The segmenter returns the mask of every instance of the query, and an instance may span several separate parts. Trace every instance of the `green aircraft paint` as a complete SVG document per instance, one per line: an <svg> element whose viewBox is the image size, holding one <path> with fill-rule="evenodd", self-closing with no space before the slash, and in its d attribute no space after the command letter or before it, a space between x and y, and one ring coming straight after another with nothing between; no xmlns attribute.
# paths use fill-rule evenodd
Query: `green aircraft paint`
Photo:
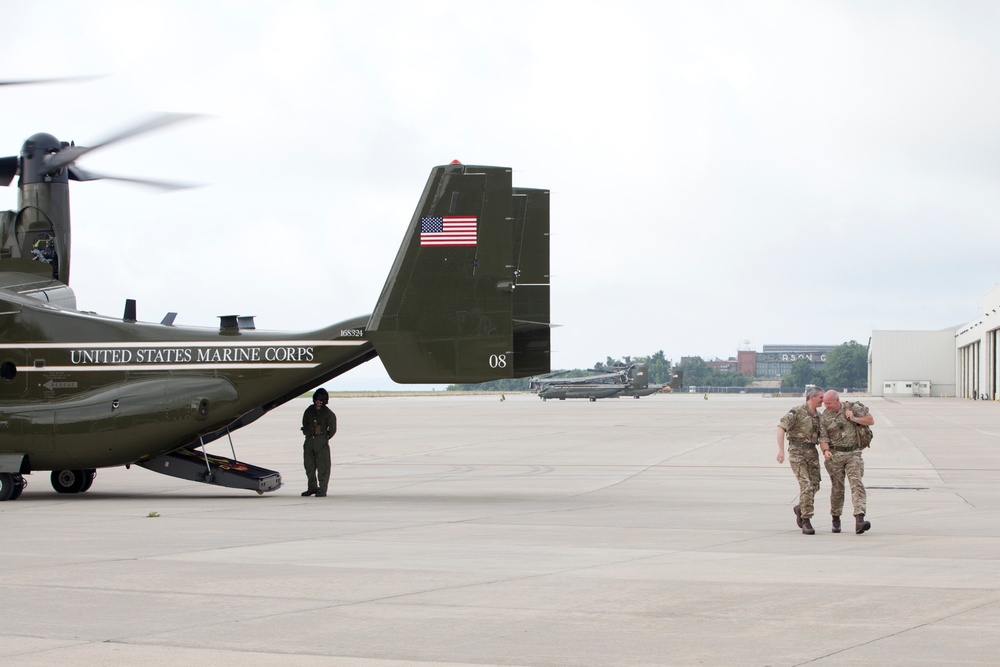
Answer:
<svg viewBox="0 0 1000 667"><path fill-rule="evenodd" d="M372 315L345 320L316 331L296 333L256 331L250 318L224 316L217 330L173 326L171 316L159 324L136 321L134 302L126 305L125 317L115 318L76 310L75 295L69 285L70 243L68 181L99 178L76 167L75 160L86 151L43 134L27 140L19 158L0 158L0 186L19 176L19 207L0 216L0 500L16 499L25 487L24 474L50 470L53 488L62 493L80 493L91 486L97 468L135 464L181 478L265 493L282 485L279 473L204 452L204 445L258 419L274 408L379 355L393 381L401 383L465 383L532 376L549 371L549 192L512 187L510 168L451 164L433 168Z"/></svg>

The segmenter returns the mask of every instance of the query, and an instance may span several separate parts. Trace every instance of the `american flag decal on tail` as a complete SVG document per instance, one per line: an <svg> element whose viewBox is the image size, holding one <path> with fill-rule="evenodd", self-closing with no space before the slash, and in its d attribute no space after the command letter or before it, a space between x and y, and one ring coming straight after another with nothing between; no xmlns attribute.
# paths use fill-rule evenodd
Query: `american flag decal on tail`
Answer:
<svg viewBox="0 0 1000 667"><path fill-rule="evenodd" d="M420 220L420 246L451 247L477 245L477 216L423 216Z"/></svg>

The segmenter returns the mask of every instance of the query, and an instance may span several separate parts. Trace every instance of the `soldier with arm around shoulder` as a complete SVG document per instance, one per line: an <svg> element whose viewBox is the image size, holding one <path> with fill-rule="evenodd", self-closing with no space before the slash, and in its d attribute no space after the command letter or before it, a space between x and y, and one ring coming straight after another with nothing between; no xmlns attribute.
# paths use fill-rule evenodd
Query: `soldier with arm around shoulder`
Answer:
<svg viewBox="0 0 1000 667"><path fill-rule="evenodd" d="M778 451L777 462L782 464L785 458L784 441L788 437L788 456L790 465L800 487L800 502L792 508L796 516L796 522L804 534L811 535L816 533L810 522L814 512L814 497L820 486L819 456L816 447L819 440L820 430L818 409L823 399L823 390L817 387L813 387L806 391L806 402L792 409L780 420L776 433Z"/></svg>
<svg viewBox="0 0 1000 667"><path fill-rule="evenodd" d="M824 411L820 419L820 446L824 449L825 464L831 480L831 498L832 532L841 533L841 518L845 497L845 477L850 484L856 533L861 534L870 529L872 525L865 518L867 499L862 479L864 472L864 462L861 454L862 447L856 426L872 426L875 420L867 407L858 402L841 402L838 391L829 390L823 397Z"/></svg>

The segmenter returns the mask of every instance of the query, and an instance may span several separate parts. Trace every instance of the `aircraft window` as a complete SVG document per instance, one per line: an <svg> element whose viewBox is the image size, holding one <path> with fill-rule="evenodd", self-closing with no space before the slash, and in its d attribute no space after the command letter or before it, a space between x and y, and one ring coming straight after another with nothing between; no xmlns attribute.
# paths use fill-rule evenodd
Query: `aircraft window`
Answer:
<svg viewBox="0 0 1000 667"><path fill-rule="evenodd" d="M17 373L17 369L15 364L9 361L7 361L0 364L0 378L7 380L13 380Z"/></svg>
<svg viewBox="0 0 1000 667"><path fill-rule="evenodd" d="M35 236L32 246L31 254L33 260L53 264L56 260L56 256L54 239L51 233L47 232L41 232Z"/></svg>

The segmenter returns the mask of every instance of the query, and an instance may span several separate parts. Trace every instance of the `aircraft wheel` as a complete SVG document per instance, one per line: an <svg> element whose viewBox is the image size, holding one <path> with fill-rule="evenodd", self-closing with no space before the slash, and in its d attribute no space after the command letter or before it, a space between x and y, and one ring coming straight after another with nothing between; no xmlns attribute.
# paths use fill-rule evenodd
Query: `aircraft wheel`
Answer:
<svg viewBox="0 0 1000 667"><path fill-rule="evenodd" d="M62 470L51 472L51 483L54 489L60 493L79 493L85 490L87 482L87 476L83 470Z"/></svg>
<svg viewBox="0 0 1000 667"><path fill-rule="evenodd" d="M5 501L14 499L15 487L19 486L15 482L15 475L11 473L0 473L0 501Z"/></svg>
<svg viewBox="0 0 1000 667"><path fill-rule="evenodd" d="M595 402L596 400L596 398L595 397L591 397L588 399L592 402Z"/></svg>
<svg viewBox="0 0 1000 667"><path fill-rule="evenodd" d="M14 500L18 499L27 485L27 481L19 474L14 474L14 487L11 495L10 500Z"/></svg>
<svg viewBox="0 0 1000 667"><path fill-rule="evenodd" d="M641 397L637 395L633 397L636 399L638 399Z"/></svg>
<svg viewBox="0 0 1000 667"><path fill-rule="evenodd" d="M81 492L85 492L90 489L96 477L96 469L87 469L83 471L85 479L84 487L82 488Z"/></svg>

